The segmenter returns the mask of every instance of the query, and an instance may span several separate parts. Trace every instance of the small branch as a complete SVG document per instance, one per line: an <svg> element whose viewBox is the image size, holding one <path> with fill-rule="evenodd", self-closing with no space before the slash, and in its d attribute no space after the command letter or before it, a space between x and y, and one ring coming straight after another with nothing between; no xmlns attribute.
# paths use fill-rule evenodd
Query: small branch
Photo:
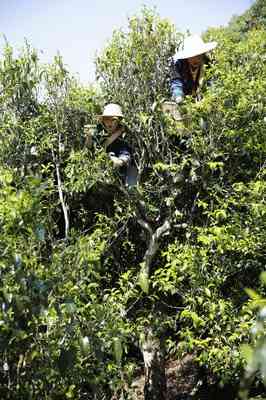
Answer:
<svg viewBox="0 0 266 400"><path fill-rule="evenodd" d="M125 310L124 315L125 316L127 315L139 300L141 299L142 295L138 296L136 300L128 307L129 308Z"/></svg>
<svg viewBox="0 0 266 400"><path fill-rule="evenodd" d="M138 222L140 226L146 230L150 235L151 236L153 235L153 231L151 227L148 223L149 222L142 220L144 219L138 218L137 222Z"/></svg>
<svg viewBox="0 0 266 400"><path fill-rule="evenodd" d="M67 208L64 198L63 193L62 183L60 173L59 163L58 160L57 161L53 152L53 157L55 165L57 178L57 184L60 202L62 207L65 223L65 239L68 239L69 227L69 220Z"/></svg>
<svg viewBox="0 0 266 400"><path fill-rule="evenodd" d="M169 221L167 220L165 220L164 224L155 231L155 237L157 241L164 233L165 233L169 231L171 226Z"/></svg>
<svg viewBox="0 0 266 400"><path fill-rule="evenodd" d="M155 233L151 236L149 245L144 257L144 259L146 266L146 270L147 276L149 276L151 263L159 247L159 241L160 237L170 229L170 224L168 220L166 220L162 226L156 229Z"/></svg>

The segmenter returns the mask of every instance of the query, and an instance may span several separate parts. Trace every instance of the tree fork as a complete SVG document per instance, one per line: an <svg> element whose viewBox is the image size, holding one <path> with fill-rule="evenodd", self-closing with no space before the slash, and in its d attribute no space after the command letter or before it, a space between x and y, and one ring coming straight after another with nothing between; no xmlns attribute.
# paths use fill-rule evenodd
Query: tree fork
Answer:
<svg viewBox="0 0 266 400"><path fill-rule="evenodd" d="M146 251L144 257L145 266L145 270L147 277L149 277L150 271L150 267L153 259L159 247L159 240L161 236L169 231L171 226L169 221L167 220L159 227L154 232L148 222L143 220L139 218L138 221L139 225L145 229L148 232L149 236L149 243Z"/></svg>

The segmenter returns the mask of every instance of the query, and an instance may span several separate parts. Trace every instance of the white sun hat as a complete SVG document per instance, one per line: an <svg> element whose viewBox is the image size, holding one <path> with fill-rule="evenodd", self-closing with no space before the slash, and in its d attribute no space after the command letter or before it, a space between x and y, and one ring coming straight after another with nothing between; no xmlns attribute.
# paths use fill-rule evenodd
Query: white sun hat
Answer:
<svg viewBox="0 0 266 400"><path fill-rule="evenodd" d="M123 117L122 109L121 109L120 105L112 103L108 104L104 107L104 109L102 115L99 115L98 118L101 122L104 117Z"/></svg>
<svg viewBox="0 0 266 400"><path fill-rule="evenodd" d="M183 49L177 52L174 56L174 60L176 61L180 59L185 59L199 55L206 53L212 50L217 46L217 42L214 42L216 41L206 43L204 42L203 41L199 35L191 35L184 39L183 45Z"/></svg>

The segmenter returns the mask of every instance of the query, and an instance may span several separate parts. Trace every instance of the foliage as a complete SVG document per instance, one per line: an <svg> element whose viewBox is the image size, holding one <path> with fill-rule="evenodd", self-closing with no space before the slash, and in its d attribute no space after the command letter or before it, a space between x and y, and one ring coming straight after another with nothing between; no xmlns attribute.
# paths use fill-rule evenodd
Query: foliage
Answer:
<svg viewBox="0 0 266 400"><path fill-rule="evenodd" d="M161 340L167 357L181 357L190 352L207 375L217 382L235 384L240 380L245 362L240 346L251 341L250 330L255 320L245 289L265 291L258 278L265 267L265 92L266 72L264 59L266 35L264 25L245 30L238 24L206 31L206 39L218 41L209 73L214 84L205 88L202 101L195 103L188 97L180 108L185 121L177 122L162 113L161 103L168 98L171 57L178 47L181 36L169 21L161 19L154 11L144 8L140 14L131 18L127 32L117 30L96 63L100 88L82 87L72 78L58 55L51 65L40 65L36 51L27 44L17 57L8 43L0 63L0 217L1 221L0 346L1 359L0 386L2 397L13 399L110 399L113 394L126 397L131 382L142 364L141 345L149 329ZM95 152L85 147L83 124L93 123L103 104L111 101L121 104L130 133L127 139L133 147L139 175L139 184L130 190L122 184L104 151Z"/></svg>
<svg viewBox="0 0 266 400"><path fill-rule="evenodd" d="M242 15L233 17L229 25L229 29L234 31L239 34L243 36L247 32L253 29L260 28L265 28L266 24L266 7L265 0L256 0L248 10Z"/></svg>
<svg viewBox="0 0 266 400"><path fill-rule="evenodd" d="M250 387L258 374L265 386L266 380L266 365L265 350L266 346L265 327L265 308L266 302L265 298L260 295L252 289L248 288L246 290L250 298L249 308L257 310L257 317L251 329L251 336L252 340L251 344L245 344L241 346L241 350L246 360L247 364L245 370L245 374L243 378L240 393L240 398L245 400L249 398ZM260 277L263 285L265 286L266 282L266 275L264 271Z"/></svg>

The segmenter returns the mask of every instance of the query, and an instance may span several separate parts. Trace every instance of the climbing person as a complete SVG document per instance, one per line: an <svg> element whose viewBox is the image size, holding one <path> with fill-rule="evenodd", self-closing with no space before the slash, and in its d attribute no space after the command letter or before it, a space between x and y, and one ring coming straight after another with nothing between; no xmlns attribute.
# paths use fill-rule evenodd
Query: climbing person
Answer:
<svg viewBox="0 0 266 400"><path fill-rule="evenodd" d="M85 126L85 132L86 138L85 142L88 147L92 147L92 146L104 148L113 164L113 166L118 172L123 182L127 186L131 186L135 184L137 179L136 173L136 169L134 166L132 149L125 140L127 130L122 121L123 117L122 109L119 104L110 103L105 106L102 114L98 116L99 123L93 131L91 130L91 126Z"/></svg>
<svg viewBox="0 0 266 400"><path fill-rule="evenodd" d="M172 98L176 103L180 103L183 100L184 96L190 95L194 97L197 101L201 99L201 90L204 80L204 70L210 65L210 61L206 54L211 51L217 46L217 42L210 42L206 43L197 35L191 35L184 39L183 45L183 49L178 51L175 55L174 59L171 83L171 92Z"/></svg>
<svg viewBox="0 0 266 400"><path fill-rule="evenodd" d="M201 90L204 80L204 70L210 65L210 61L206 54L217 46L216 42L205 43L199 35L191 35L184 39L183 44L183 48L177 52L174 56L171 73L170 84L171 99L164 102L162 106L163 112L171 115L175 120L180 121L185 117L181 115L178 105L183 101L185 96L190 95L198 102L201 98Z"/></svg>

